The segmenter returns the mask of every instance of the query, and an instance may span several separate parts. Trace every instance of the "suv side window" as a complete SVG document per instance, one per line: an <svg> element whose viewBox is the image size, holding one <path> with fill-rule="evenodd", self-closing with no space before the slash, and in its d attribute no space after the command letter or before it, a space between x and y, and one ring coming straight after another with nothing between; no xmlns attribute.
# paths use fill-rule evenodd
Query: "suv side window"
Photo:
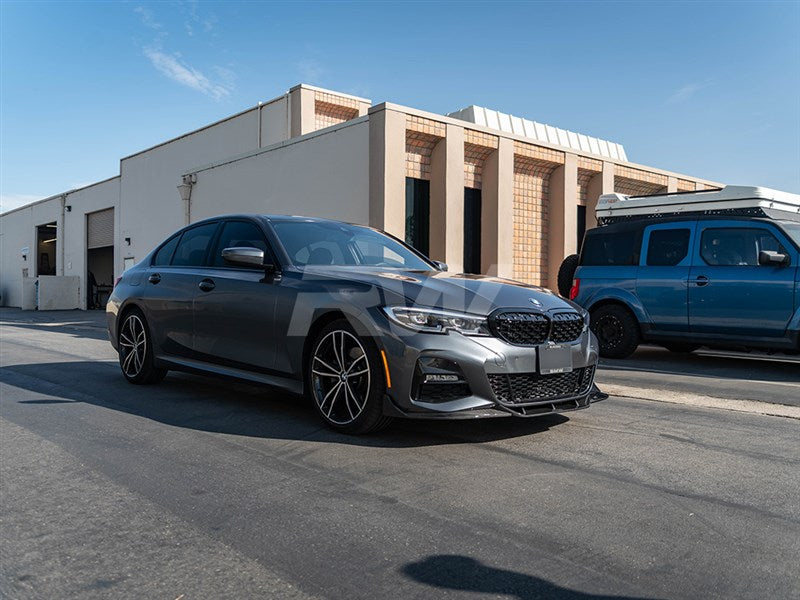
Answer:
<svg viewBox="0 0 800 600"><path fill-rule="evenodd" d="M786 253L785 247L768 231L760 228L708 228L703 232L701 240L701 256L708 265L717 266L758 266L758 255L761 250L771 250Z"/></svg>
<svg viewBox="0 0 800 600"><path fill-rule="evenodd" d="M171 264L174 266L202 266L204 263L210 241L211 242L219 223L210 223L195 227L184 232L174 254Z"/></svg>
<svg viewBox="0 0 800 600"><path fill-rule="evenodd" d="M608 233L598 229L595 233L587 234L581 256L581 265L590 266L609 266L632 265L638 264L641 244L641 230L631 229L631 230Z"/></svg>
<svg viewBox="0 0 800 600"><path fill-rule="evenodd" d="M158 250L153 259L152 266L165 266L169 265L179 241L180 241L181 235L179 234L174 236L169 240Z"/></svg>
<svg viewBox="0 0 800 600"><path fill-rule="evenodd" d="M646 262L647 266L673 266L677 265L687 256L689 248L689 243L691 235L690 229L686 228L679 229L659 229L650 231Z"/></svg>
<svg viewBox="0 0 800 600"><path fill-rule="evenodd" d="M271 255L264 236L261 230L253 222L237 221L229 221L224 224L222 231L218 239L211 262L212 266L221 267L246 268L247 267L235 267L227 263L222 257L222 250L231 247L244 247L257 248L263 251L268 262Z"/></svg>

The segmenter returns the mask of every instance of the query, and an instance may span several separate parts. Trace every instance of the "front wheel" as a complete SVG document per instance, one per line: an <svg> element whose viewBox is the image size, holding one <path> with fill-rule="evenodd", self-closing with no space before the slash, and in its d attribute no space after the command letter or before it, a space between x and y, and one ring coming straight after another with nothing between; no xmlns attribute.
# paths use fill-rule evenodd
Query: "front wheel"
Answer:
<svg viewBox="0 0 800 600"><path fill-rule="evenodd" d="M150 384L160 382L167 375L167 370L154 366L152 339L144 315L137 307L126 313L119 331L118 345L119 361L123 374L127 381L134 384Z"/></svg>
<svg viewBox="0 0 800 600"><path fill-rule="evenodd" d="M391 417L383 416L383 397L386 391L385 378L377 347L371 339L360 337L345 319L330 323L322 329L314 342L307 367L308 388L317 411L329 427L338 431L353 434L364 434L382 429L390 423Z"/></svg>
<svg viewBox="0 0 800 600"><path fill-rule="evenodd" d="M639 324L634 316L627 308L617 305L605 305L591 311L591 328L598 339L599 345L599 352L602 357L620 359L629 357L637 349L640 339Z"/></svg>

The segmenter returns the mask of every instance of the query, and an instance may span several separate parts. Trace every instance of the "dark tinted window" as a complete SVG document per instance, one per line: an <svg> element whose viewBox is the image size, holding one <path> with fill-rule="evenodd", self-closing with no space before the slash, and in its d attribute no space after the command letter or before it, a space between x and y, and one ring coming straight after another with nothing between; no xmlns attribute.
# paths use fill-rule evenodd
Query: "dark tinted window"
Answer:
<svg viewBox="0 0 800 600"><path fill-rule="evenodd" d="M413 178L406 178L406 215L405 242L426 256L429 252L429 230L430 208L430 181Z"/></svg>
<svg viewBox="0 0 800 600"><path fill-rule="evenodd" d="M596 233L586 235L580 264L588 266L608 266L633 265L638 263L639 249L641 238L639 230L628 230L607 232L600 230Z"/></svg>
<svg viewBox="0 0 800 600"><path fill-rule="evenodd" d="M248 247L261 249L264 253L268 263L271 258L264 236L259 227L253 223L240 221L232 221L224 224L221 234L218 239L214 255L211 260L211 264L215 266L231 266L222 257L222 250L231 247Z"/></svg>
<svg viewBox="0 0 800 600"><path fill-rule="evenodd" d="M701 256L707 264L715 266L758 266L758 256L760 250L768 250L783 253L788 252L771 233L763 229L749 228L711 228L704 231L701 240Z"/></svg>
<svg viewBox="0 0 800 600"><path fill-rule="evenodd" d="M155 255L153 261L153 265L158 266L162 266L169 265L170 263L181 236L180 235L176 235L162 246Z"/></svg>
<svg viewBox="0 0 800 600"><path fill-rule="evenodd" d="M171 265L175 266L199 266L203 265L206 253L210 242L218 226L217 222L195 227L184 232L173 257Z"/></svg>
<svg viewBox="0 0 800 600"><path fill-rule="evenodd" d="M663 229L650 231L646 265L651 266L673 266L678 264L687 256L689 247L690 229Z"/></svg>

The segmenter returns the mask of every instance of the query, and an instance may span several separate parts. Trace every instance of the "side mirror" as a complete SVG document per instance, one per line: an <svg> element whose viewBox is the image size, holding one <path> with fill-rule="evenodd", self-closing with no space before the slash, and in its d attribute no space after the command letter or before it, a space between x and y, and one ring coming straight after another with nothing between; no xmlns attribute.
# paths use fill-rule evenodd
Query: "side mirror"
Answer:
<svg viewBox="0 0 800 600"><path fill-rule="evenodd" d="M264 251L260 249L252 247L230 247L222 250L222 257L227 263L238 266L262 268L267 271L274 271L274 265L264 263Z"/></svg>
<svg viewBox="0 0 800 600"><path fill-rule="evenodd" d="M788 266L790 263L790 257L786 254L780 253L773 251L762 251L759 252L758 261L761 266Z"/></svg>
<svg viewBox="0 0 800 600"><path fill-rule="evenodd" d="M435 261L434 259L433 263L439 271L444 271L444 272L448 271L448 266L446 263L439 261Z"/></svg>

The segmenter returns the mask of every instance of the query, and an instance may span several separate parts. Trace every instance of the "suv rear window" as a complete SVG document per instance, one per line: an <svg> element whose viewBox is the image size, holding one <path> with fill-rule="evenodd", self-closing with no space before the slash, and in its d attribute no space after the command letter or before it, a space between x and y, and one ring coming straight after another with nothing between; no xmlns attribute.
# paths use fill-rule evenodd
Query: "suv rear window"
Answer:
<svg viewBox="0 0 800 600"><path fill-rule="evenodd" d="M650 232L647 254L647 260L646 264L649 266L674 266L679 264L688 254L690 235L690 229L668 229L654 230Z"/></svg>
<svg viewBox="0 0 800 600"><path fill-rule="evenodd" d="M638 261L641 239L640 230L634 230L607 232L601 230L594 233L587 234L585 239L581 257L581 265L590 266L607 266L636 265Z"/></svg>

